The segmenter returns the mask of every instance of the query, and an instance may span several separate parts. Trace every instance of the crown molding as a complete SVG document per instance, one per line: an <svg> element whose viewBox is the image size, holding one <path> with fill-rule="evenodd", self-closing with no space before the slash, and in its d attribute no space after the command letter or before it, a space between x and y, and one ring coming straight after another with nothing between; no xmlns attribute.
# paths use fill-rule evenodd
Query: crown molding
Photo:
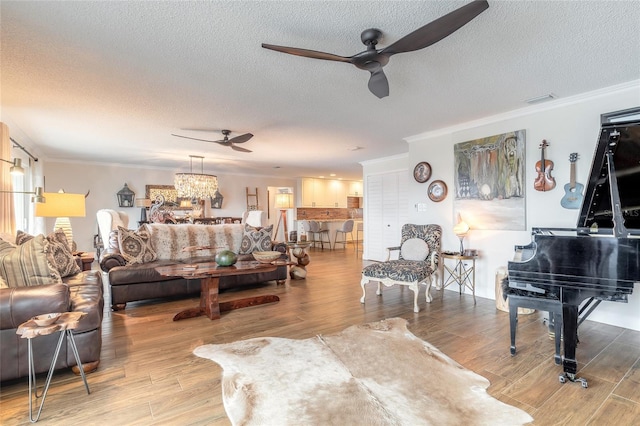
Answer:
<svg viewBox="0 0 640 426"><path fill-rule="evenodd" d="M614 95L619 92L623 92L633 89L637 89L640 98L640 80L634 80L629 82L600 89L564 98L560 98L539 104L534 105L471 121L407 137L403 139L408 143L413 143L436 137L448 135L471 128L479 127L544 111L547 111L606 96Z"/></svg>

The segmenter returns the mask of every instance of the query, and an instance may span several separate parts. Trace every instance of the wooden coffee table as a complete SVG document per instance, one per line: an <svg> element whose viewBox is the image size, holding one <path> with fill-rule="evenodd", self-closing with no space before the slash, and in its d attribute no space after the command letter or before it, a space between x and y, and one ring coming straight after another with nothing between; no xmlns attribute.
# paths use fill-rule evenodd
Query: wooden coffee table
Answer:
<svg viewBox="0 0 640 426"><path fill-rule="evenodd" d="M257 296L220 303L218 299L219 285L219 277L226 276L241 275L274 271L278 265L253 261L241 261L232 266L220 266L213 262L206 262L189 265L181 264L155 267L155 269L160 275L170 277L181 277L185 279L199 279L201 283L200 305L180 312L174 316L173 321L205 315L212 320L219 319L221 312L280 301L278 296L272 295Z"/></svg>

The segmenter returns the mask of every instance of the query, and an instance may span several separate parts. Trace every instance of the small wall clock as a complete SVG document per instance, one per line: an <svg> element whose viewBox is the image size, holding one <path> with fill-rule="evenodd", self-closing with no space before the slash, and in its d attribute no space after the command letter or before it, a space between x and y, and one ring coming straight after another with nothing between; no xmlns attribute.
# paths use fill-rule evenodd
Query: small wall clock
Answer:
<svg viewBox="0 0 640 426"><path fill-rule="evenodd" d="M445 199L447 195L447 187L444 181L440 180L434 180L429 186L427 192L428 197L435 202L439 202Z"/></svg>
<svg viewBox="0 0 640 426"><path fill-rule="evenodd" d="M428 181L431 176L432 170L430 164L426 162L421 162L416 165L414 169L413 174L415 180L420 183L424 183Z"/></svg>

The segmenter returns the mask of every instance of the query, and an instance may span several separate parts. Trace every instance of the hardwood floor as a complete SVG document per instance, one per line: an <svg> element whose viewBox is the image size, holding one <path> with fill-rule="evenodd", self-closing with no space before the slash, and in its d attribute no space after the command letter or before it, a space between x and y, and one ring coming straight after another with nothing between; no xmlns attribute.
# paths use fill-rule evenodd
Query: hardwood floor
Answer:
<svg viewBox="0 0 640 426"><path fill-rule="evenodd" d="M453 359L490 380L489 393L502 401L524 409L534 417L536 425L640 424L640 332L586 321L581 327L577 356L581 375L589 379L589 389L583 389L577 384L560 384L557 377L563 369L553 363L554 345L542 323L543 313L520 316L517 356L510 357L508 314L497 310L493 300L478 298L475 307L471 295L448 291L432 290L433 302L427 305L422 292L419 302L422 311L414 314L412 292L407 288L384 288L382 297L376 296L373 283L367 293L366 304L360 304L361 288L359 284L362 262L349 244L346 250L311 250L307 280L288 281L282 287L272 283L265 286L221 295L221 301L259 294L278 294L280 302L223 313L221 320L211 321L205 317L172 322L174 313L198 303L198 297L169 300L156 300L129 304L124 311L104 313L102 361L97 372L87 375L92 394L87 395L80 378L65 370L56 372L39 423L51 425L64 424L167 424L192 425L229 424L222 404L220 382L221 369L215 363L192 355L193 348L203 344L227 342L261 336L304 338L338 332L349 326L394 317L404 317L415 335L433 344ZM2 384L0 398L0 423L5 426L28 424L27 379ZM428 372L415 372L424 375L428 381Z"/></svg>

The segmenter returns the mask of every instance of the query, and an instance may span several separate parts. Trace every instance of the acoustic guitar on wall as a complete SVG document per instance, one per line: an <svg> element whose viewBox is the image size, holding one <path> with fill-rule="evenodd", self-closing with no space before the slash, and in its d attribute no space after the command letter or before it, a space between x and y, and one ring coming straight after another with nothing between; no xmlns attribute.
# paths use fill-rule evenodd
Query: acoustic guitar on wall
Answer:
<svg viewBox="0 0 640 426"><path fill-rule="evenodd" d="M582 193L585 186L576 182L576 162L578 158L578 153L571 153L569 158L570 164L570 183L564 185L565 194L561 200L561 206L567 209L578 209L582 204L583 197Z"/></svg>
<svg viewBox="0 0 640 426"><path fill-rule="evenodd" d="M550 175L554 165L552 161L545 159L545 149L548 145L547 141L544 139L540 145L541 153L541 160L536 163L536 170L538 174L534 182L534 189L541 191L549 191L555 188L556 184L555 179Z"/></svg>

